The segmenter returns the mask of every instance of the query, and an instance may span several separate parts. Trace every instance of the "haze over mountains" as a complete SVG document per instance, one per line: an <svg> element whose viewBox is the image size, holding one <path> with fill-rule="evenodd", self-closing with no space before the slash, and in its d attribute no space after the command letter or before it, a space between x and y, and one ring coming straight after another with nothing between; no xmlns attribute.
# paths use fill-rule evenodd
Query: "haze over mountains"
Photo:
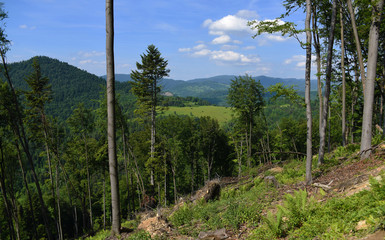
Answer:
<svg viewBox="0 0 385 240"><path fill-rule="evenodd" d="M48 77L52 85L53 95L53 101L47 106L47 110L54 116L62 115L64 118L69 116L74 106L81 102L85 102L88 107L93 107L97 105L97 101L102 95L104 91L105 81L105 76L99 77L93 74L87 72L62 61L44 56L38 57L41 68L42 75ZM186 97L189 96L198 97L217 105L226 105L226 99L228 88L235 76L231 75L223 75L207 78L193 79L188 81L168 79L162 79L163 92L169 92L176 96ZM10 73L15 86L23 90L29 89L24 79L32 73L32 59L28 60L9 64ZM130 91L130 85L128 82L130 78L129 74L116 74L116 89L123 103L132 106L135 100ZM300 92L304 91L305 83L304 79L282 78L275 78L264 76L253 77L261 82L265 88L280 82L287 86L295 85ZM316 86L315 81L312 85L312 90L315 90Z"/></svg>

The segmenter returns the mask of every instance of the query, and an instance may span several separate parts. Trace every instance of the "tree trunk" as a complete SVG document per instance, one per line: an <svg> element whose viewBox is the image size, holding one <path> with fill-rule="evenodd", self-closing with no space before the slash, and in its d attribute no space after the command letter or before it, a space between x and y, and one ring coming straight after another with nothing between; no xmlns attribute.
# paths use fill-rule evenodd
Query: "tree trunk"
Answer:
<svg viewBox="0 0 385 240"><path fill-rule="evenodd" d="M86 167L87 181L87 185L88 199L89 203L90 219L90 226L91 234L93 231L93 217L92 206L91 189L90 178L89 167L88 150L87 142L86 137L87 136L83 135L85 148L86 162Z"/></svg>
<svg viewBox="0 0 385 240"><path fill-rule="evenodd" d="M342 119L342 145L345 146L346 144L346 95L346 85L345 66L344 67L345 60L345 54L344 35L344 28L343 21L342 6L340 9L340 15L341 35L341 62L342 82L342 113L341 111Z"/></svg>
<svg viewBox="0 0 385 240"><path fill-rule="evenodd" d="M367 73L366 86L364 90L364 101L363 120L362 124L361 147L360 149L361 153L361 159L365 159L369 157L371 153L372 127L373 106L374 96L374 91L376 74L377 62L378 49L379 33L379 27L384 0L380 0L376 1L371 1L374 5L373 4L372 17L372 22L370 27L369 40L369 49L368 56Z"/></svg>
<svg viewBox="0 0 385 240"><path fill-rule="evenodd" d="M108 147L109 167L111 190L112 221L112 229L111 227L112 234L120 234L120 229L121 225L120 218L120 204L119 189L118 170L116 154L116 144L115 111L115 83L114 60L114 33L113 0L106 0L106 56L107 84L107 118L108 126L107 130L108 140Z"/></svg>
<svg viewBox="0 0 385 240"><path fill-rule="evenodd" d="M326 72L325 87L323 100L322 119L320 130L320 143L319 150L318 165L321 165L324 161L325 146L326 134L327 121L327 117L329 106L330 87L332 67L333 46L334 42L334 34L336 19L336 9L337 7L336 0L333 0L332 14L331 19L331 25L329 35L328 44L327 61Z"/></svg>
<svg viewBox="0 0 385 240"><path fill-rule="evenodd" d="M106 184L104 172L103 173L103 229L106 230Z"/></svg>
<svg viewBox="0 0 385 240"><path fill-rule="evenodd" d="M63 236L62 224L61 217L60 197L59 178L59 174L58 163L56 166L56 186L57 200L57 204L58 222L58 234L59 240L63 240L64 239Z"/></svg>
<svg viewBox="0 0 385 240"><path fill-rule="evenodd" d="M17 150L17 153L19 165L22 173L24 186L26 187L29 204L29 206L31 213L32 216L31 216L34 221L33 222L33 238L34 236L37 240L38 239L37 228L35 221L35 213L33 207L31 193L27 180L26 175L24 168L24 165L21 158L21 152L19 146L17 142L14 143L14 144Z"/></svg>
<svg viewBox="0 0 385 240"><path fill-rule="evenodd" d="M311 67L311 31L310 27L311 15L311 0L306 0L306 18L305 22L306 36L306 61L305 84L306 82L305 91L306 112L307 120L307 144L306 167L306 185L311 184L312 180L312 176L311 172L312 166L312 119L311 110L310 89Z"/></svg>
<svg viewBox="0 0 385 240"><path fill-rule="evenodd" d="M13 209L11 207L7 196L7 192L5 184L5 180L4 161L4 157L2 143L0 139L1 162L0 163L1 172L0 179L0 186L1 192L3 196L3 199L6 212L8 225L10 233L10 235L9 236L11 240L16 239L15 232L13 225L12 218L13 214L12 213Z"/></svg>
<svg viewBox="0 0 385 240"><path fill-rule="evenodd" d="M312 21L313 31L314 46L316 54L317 70L317 84L319 103L319 129L322 124L322 119L323 99L322 94L321 73L321 48L319 38L317 22L317 12L315 4L312 9L313 9L312 13L313 13Z"/></svg>
<svg viewBox="0 0 385 240"><path fill-rule="evenodd" d="M125 172L127 189L127 193L128 207L127 219L130 219L131 217L131 211L130 196L130 192L128 170L128 163L129 165L127 158L126 142L125 131L123 126L122 128L123 148L123 157Z"/></svg>
<svg viewBox="0 0 385 240"><path fill-rule="evenodd" d="M362 53L359 36L358 35L357 27L355 19L355 16L351 0L347 0L348 10L349 10L352 28L355 40L357 54L360 68L360 73L363 87L364 93L365 95L365 81L366 83L365 70L363 60Z"/></svg>
<svg viewBox="0 0 385 240"><path fill-rule="evenodd" d="M19 140L27 157L32 172L32 176L34 180L38 194L42 214L45 228L48 239L53 239L52 233L49 226L49 219L46 206L44 201L43 196L35 169L33 159L31 155L27 138L25 132L18 99L9 75L8 69L6 63L3 49L0 49L1 58L3 63L4 73L11 89L12 94L13 98L13 102L15 103L15 112L10 112L10 114L15 120L12 126L14 132L16 136Z"/></svg>
<svg viewBox="0 0 385 240"><path fill-rule="evenodd" d="M176 204L177 200L177 194L176 179L176 170L174 165L170 168L172 168L173 179L174 193L174 204ZM174 162L175 164L176 160L174 157Z"/></svg>

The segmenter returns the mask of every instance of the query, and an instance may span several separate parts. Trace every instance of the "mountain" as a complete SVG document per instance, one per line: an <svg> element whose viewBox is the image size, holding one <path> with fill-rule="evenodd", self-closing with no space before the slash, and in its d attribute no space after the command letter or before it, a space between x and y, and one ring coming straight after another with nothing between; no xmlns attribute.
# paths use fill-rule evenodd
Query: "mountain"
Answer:
<svg viewBox="0 0 385 240"><path fill-rule="evenodd" d="M184 97L190 96L197 97L201 98L208 101L213 104L220 105L226 105L226 99L227 93L231 83L231 80L235 79L236 76L232 75L221 75L208 78L201 78L184 81L183 80L163 79L161 82L164 92L170 92L174 95ZM257 81L258 79L265 88L278 83L282 83L286 86L294 85L296 89L300 92L304 92L305 88L305 79L287 78L276 78L264 76L258 76L253 78ZM119 81L127 81L132 80L128 74L117 74L116 79ZM316 82L312 80L312 91L316 91Z"/></svg>
<svg viewBox="0 0 385 240"><path fill-rule="evenodd" d="M104 91L104 86L106 85L106 81L102 78L61 61L44 56L39 56L38 59L41 69L42 75L48 77L52 86L53 95L53 99L46 107L47 113L48 113L64 121L72 113L72 109L77 106L78 103L83 102L88 107L94 108L98 106L97 100L100 98ZM22 90L29 90L28 86L25 80L33 71L32 65L33 59L34 58L24 61L8 64L10 76L15 87ZM132 97L128 83L117 83L116 86L117 91L126 101Z"/></svg>

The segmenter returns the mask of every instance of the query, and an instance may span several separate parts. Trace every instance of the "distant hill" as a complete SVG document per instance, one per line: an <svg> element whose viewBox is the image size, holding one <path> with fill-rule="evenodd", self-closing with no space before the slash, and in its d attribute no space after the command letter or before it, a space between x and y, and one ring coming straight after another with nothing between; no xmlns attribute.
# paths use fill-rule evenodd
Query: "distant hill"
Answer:
<svg viewBox="0 0 385 240"><path fill-rule="evenodd" d="M58 60L43 56L39 56L38 59L41 69L42 75L48 77L52 86L53 94L53 101L47 105L47 112L52 115L64 121L72 112L72 110L79 102L84 102L86 106L94 108L98 105L97 101L100 97L106 83L104 79L88 72L80 69L69 64ZM33 60L32 58L28 60L9 64L10 75L15 87L22 90L27 90L28 86L25 80L27 76L31 74L33 70L32 65ZM130 88L128 83L117 83L116 89L126 100L130 98Z"/></svg>
<svg viewBox="0 0 385 240"><path fill-rule="evenodd" d="M208 101L213 104L224 106L226 106L226 98L231 82L237 76L231 75L222 75L214 77L194 79L185 81L181 80L163 79L161 82L164 92L170 92L177 96L185 97L189 96L198 97ZM305 79L287 78L276 78L264 76L258 76L253 78L260 81L262 85L266 88L270 86L278 83L282 83L287 86L295 85L297 90L300 92L304 92L305 88ZM116 81L127 81L131 80L130 75L128 74L116 74ZM312 85L312 91L316 91L316 83L314 80L311 85Z"/></svg>

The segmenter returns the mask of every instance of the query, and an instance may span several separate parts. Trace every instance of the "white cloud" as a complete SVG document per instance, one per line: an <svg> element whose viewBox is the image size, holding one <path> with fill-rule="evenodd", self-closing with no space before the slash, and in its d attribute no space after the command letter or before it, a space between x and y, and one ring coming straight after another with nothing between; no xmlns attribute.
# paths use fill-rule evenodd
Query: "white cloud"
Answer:
<svg viewBox="0 0 385 240"><path fill-rule="evenodd" d="M290 58L285 60L284 63L285 64L291 64L293 62L302 62L306 60L306 56L304 55L295 55Z"/></svg>
<svg viewBox="0 0 385 240"><path fill-rule="evenodd" d="M87 60L83 60L79 61L79 64L84 65L85 64L92 63L92 60L88 59Z"/></svg>
<svg viewBox="0 0 385 240"><path fill-rule="evenodd" d="M222 45L221 48L223 50L234 50L239 48L239 46L226 44L224 45Z"/></svg>
<svg viewBox="0 0 385 240"><path fill-rule="evenodd" d="M280 35L277 35L269 34L265 36L266 38L272 41L282 42L288 40L289 38L284 37Z"/></svg>
<svg viewBox="0 0 385 240"><path fill-rule="evenodd" d="M213 44L225 44L230 42L231 40L230 36L226 35L221 35L223 36L220 36L216 38L213 40L212 41Z"/></svg>
<svg viewBox="0 0 385 240"><path fill-rule="evenodd" d="M209 56L210 59L224 63L225 62L229 62L237 64L244 64L255 63L260 62L260 59L256 57L251 56L247 56L243 54L230 50L224 50L212 51L208 49L203 49L193 53L193 56L200 57L205 56Z"/></svg>
<svg viewBox="0 0 385 240"><path fill-rule="evenodd" d="M160 30L170 32L174 32L178 30L177 27L174 26L170 24L166 23L159 23L155 25L155 28Z"/></svg>
<svg viewBox="0 0 385 240"><path fill-rule="evenodd" d="M100 52L96 51L86 52L81 51L77 53L79 54L78 55L83 58L87 58L94 57L104 56L105 54L105 52Z"/></svg>
<svg viewBox="0 0 385 240"><path fill-rule="evenodd" d="M206 56L212 53L211 52L211 51L207 49L204 49L200 50L196 52L195 51L193 55L196 56Z"/></svg>
<svg viewBox="0 0 385 240"><path fill-rule="evenodd" d="M305 68L306 64L306 56L304 55L295 55L290 58L285 60L284 63L286 65L291 64L293 63L297 69L301 69L301 70ZM314 68L315 64L316 56L314 55L311 56L312 60L312 65Z"/></svg>
<svg viewBox="0 0 385 240"><path fill-rule="evenodd" d="M247 50L252 50L257 48L254 46L247 46L242 49Z"/></svg>
<svg viewBox="0 0 385 240"><path fill-rule="evenodd" d="M178 51L181 52L190 52L191 50L191 48L179 48Z"/></svg>
<svg viewBox="0 0 385 240"><path fill-rule="evenodd" d="M247 24L249 20L243 17L232 15L228 15L216 21L209 19L208 19L204 21L203 26L208 28L209 30L209 34L214 35L225 35L229 33L249 33L249 34L253 32Z"/></svg>
<svg viewBox="0 0 385 240"><path fill-rule="evenodd" d="M257 13L255 11L245 10L241 10L235 15L242 18L251 19L255 19L259 17Z"/></svg>
<svg viewBox="0 0 385 240"><path fill-rule="evenodd" d="M199 50L207 48L208 47L204 44L202 43L192 48L195 50Z"/></svg>
<svg viewBox="0 0 385 240"><path fill-rule="evenodd" d="M34 30L36 29L36 26L29 26L25 24L21 25L19 25L20 30L21 29L25 29Z"/></svg>
<svg viewBox="0 0 385 240"><path fill-rule="evenodd" d="M234 40L233 43L238 44L242 44L242 41L236 40Z"/></svg>

